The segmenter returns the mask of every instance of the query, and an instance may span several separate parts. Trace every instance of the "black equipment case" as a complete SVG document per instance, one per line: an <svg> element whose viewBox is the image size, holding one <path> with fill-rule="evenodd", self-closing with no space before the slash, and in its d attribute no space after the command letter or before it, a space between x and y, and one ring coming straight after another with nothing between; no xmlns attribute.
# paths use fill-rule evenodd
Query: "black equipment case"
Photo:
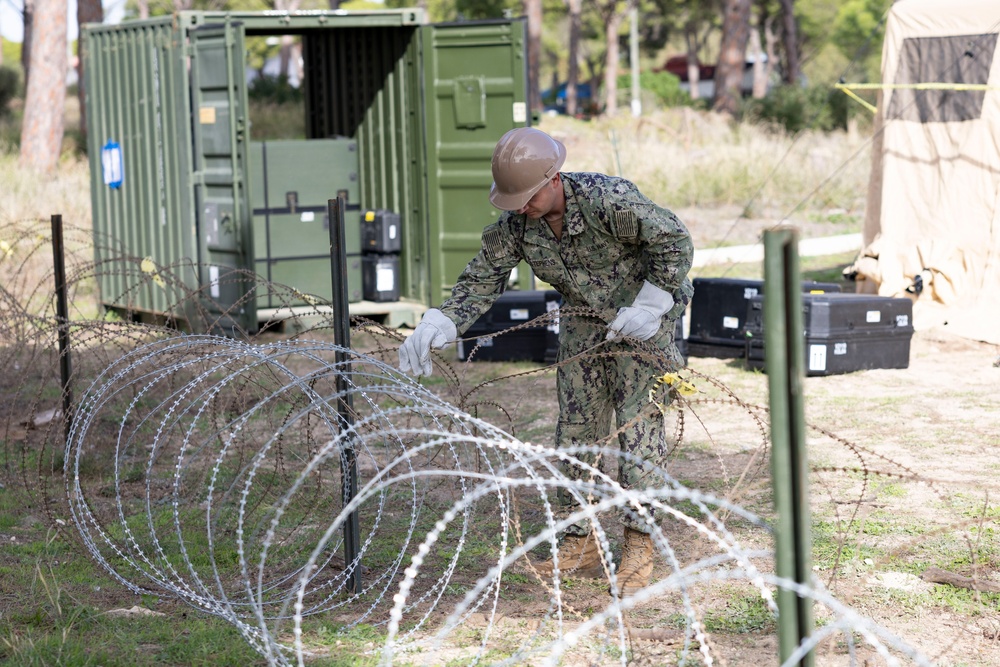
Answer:
<svg viewBox="0 0 1000 667"><path fill-rule="evenodd" d="M398 301L400 296L400 261L398 255L362 254L362 293L365 300L376 302L383 302Z"/></svg>
<svg viewBox="0 0 1000 667"><path fill-rule="evenodd" d="M558 320L509 332L504 331L513 327L527 323L553 310L558 310L562 297L556 290L511 290L500 295L489 310L476 321L464 334L457 344L458 359L464 361L470 358L474 361L532 361L550 364L556 360L558 352Z"/></svg>
<svg viewBox="0 0 1000 667"><path fill-rule="evenodd" d="M690 357L739 358L744 356L746 346L744 332L750 300L764 293L764 281L751 279L711 278L695 278L693 282L694 294L690 308L690 322L686 352ZM839 284L803 281L802 288L805 293L822 293L841 292Z"/></svg>
<svg viewBox="0 0 1000 667"><path fill-rule="evenodd" d="M912 303L909 299L847 293L802 294L806 376L822 376L840 374L869 369L899 369L908 368L910 345L913 332L912 319ZM758 296L751 299L746 331L746 363L749 368L763 369L765 365L763 306L764 297Z"/></svg>

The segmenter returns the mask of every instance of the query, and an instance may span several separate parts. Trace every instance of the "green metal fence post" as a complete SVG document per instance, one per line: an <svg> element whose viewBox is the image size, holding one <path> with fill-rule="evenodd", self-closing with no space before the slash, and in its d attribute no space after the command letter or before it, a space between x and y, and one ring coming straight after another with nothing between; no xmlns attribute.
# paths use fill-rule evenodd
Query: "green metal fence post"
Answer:
<svg viewBox="0 0 1000 667"><path fill-rule="evenodd" d="M346 350L350 348L350 319L348 301L344 213L346 203L342 195L328 201L332 287L333 297L332 301L335 342L341 349L335 353L335 361L339 370L336 386L340 399L338 407L342 427L345 431L353 427L355 415L352 395L347 379L350 372L349 359ZM344 524L345 567L348 574L347 588L350 593L356 595L362 592L362 566L360 562L360 531L358 510L354 510L347 517ZM342 496L344 507L356 497L358 490L358 469L353 440L345 437L341 458Z"/></svg>
<svg viewBox="0 0 1000 667"><path fill-rule="evenodd" d="M803 392L804 367L803 322L798 251L798 233L794 230L773 230L764 233L766 295L764 299L765 357L769 385L772 451L772 471L777 523L775 552L777 576L805 585L811 584L811 540ZM784 664L813 629L812 599L801 597L794 591L782 587L777 592L779 648L780 661ZM811 667L814 657L811 651L798 663Z"/></svg>

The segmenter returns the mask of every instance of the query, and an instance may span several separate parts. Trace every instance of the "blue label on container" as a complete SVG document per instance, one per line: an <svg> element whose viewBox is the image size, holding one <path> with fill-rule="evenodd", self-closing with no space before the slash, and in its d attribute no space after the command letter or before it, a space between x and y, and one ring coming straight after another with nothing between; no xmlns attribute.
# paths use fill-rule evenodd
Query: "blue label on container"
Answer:
<svg viewBox="0 0 1000 667"><path fill-rule="evenodd" d="M117 189L121 188L123 181L123 161L121 148L119 144L113 140L109 140L103 147L101 157L104 184L113 189Z"/></svg>

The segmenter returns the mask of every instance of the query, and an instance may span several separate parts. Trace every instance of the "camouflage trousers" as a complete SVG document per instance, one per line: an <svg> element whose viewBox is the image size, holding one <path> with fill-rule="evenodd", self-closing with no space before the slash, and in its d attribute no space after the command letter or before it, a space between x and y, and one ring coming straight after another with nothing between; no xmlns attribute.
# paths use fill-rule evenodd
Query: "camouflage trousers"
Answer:
<svg viewBox="0 0 1000 667"><path fill-rule="evenodd" d="M684 366L674 340L674 322L665 320L656 336L647 342L658 350L659 358L651 359L629 343L620 341L605 343L607 328L605 324L580 318L567 318L560 323L559 362L564 361L589 350L594 352L558 367L557 378L560 411L556 437L557 447L590 446L613 447L607 438L617 430L618 449L642 459L658 463L667 450L662 413L649 402L649 392L655 386L657 377ZM643 489L657 482L657 477L646 474L638 461L619 458L618 481L624 488ZM564 517L578 509L577 499L561 488L558 499L558 513ZM609 464L607 452L600 457L588 454L576 454L576 458L603 471ZM624 525L643 532L650 530L646 522L625 508L623 520ZM563 464L563 473L572 479L589 479L590 473L576 465ZM567 534L584 535L590 530L589 521L584 520L567 527Z"/></svg>

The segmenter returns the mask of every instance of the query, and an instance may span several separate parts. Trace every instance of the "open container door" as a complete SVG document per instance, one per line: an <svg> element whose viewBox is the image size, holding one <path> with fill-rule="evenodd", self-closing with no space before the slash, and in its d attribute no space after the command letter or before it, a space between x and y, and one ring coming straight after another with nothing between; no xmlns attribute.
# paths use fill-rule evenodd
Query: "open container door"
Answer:
<svg viewBox="0 0 1000 667"><path fill-rule="evenodd" d="M500 216L487 199L492 180L491 159L497 140L508 130L529 125L526 81L525 24L522 19L492 21L426 25L421 27L423 82L426 111L427 170L431 304L438 304L448 296L457 277L480 248L482 229ZM520 273L523 289L530 274L524 265Z"/></svg>
<svg viewBox="0 0 1000 667"><path fill-rule="evenodd" d="M193 144L193 166L192 185L195 210L199 273L202 302L208 310L213 332L230 335L257 330L257 322L253 275L253 239L249 201L245 179L247 159L247 98L244 68L244 30L242 24L226 20L220 23L206 24L190 31L192 140Z"/></svg>

